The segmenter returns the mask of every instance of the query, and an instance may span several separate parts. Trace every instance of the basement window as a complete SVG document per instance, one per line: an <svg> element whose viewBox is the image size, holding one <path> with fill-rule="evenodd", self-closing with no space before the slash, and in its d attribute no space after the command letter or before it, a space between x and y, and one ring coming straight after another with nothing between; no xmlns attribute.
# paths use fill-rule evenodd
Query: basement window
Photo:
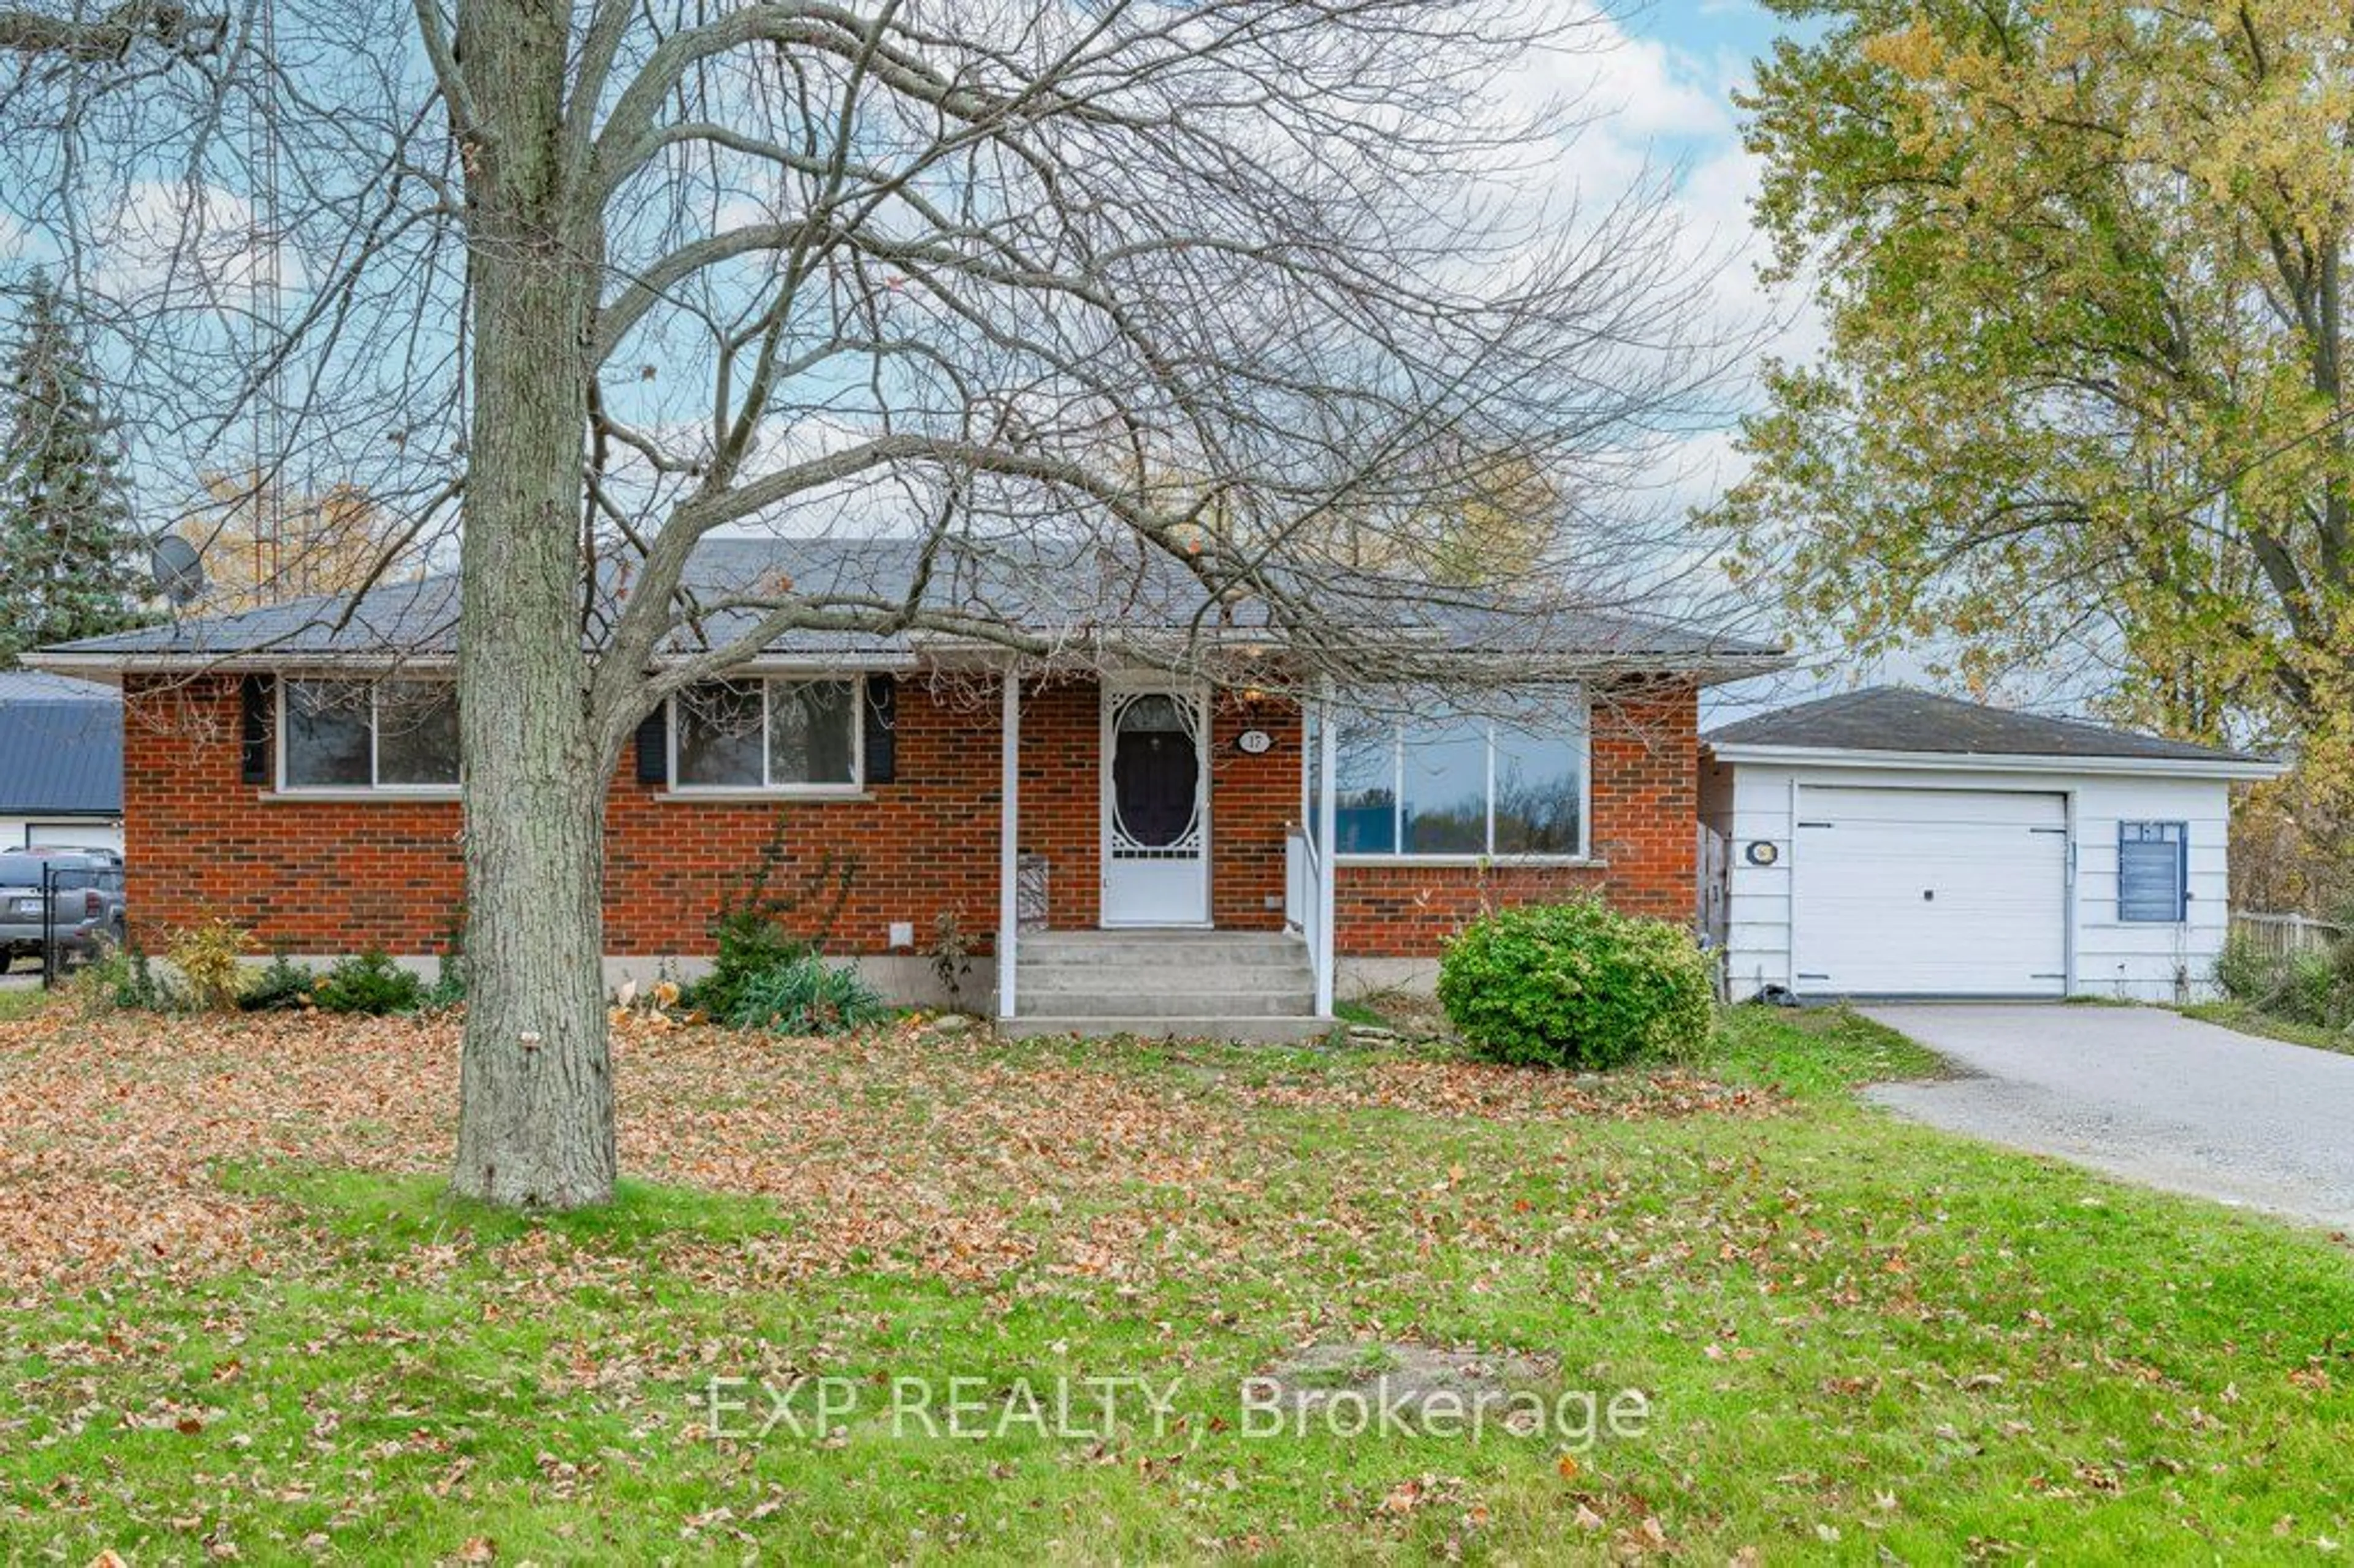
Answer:
<svg viewBox="0 0 2354 1568"><path fill-rule="evenodd" d="M672 788L683 791L838 792L858 788L863 774L863 726L859 724L858 680L805 680L773 678L705 683L672 698Z"/></svg>
<svg viewBox="0 0 2354 1568"><path fill-rule="evenodd" d="M455 685L450 680L408 678L367 682L291 678L280 683L280 789L289 792L321 790L454 790L460 780L459 741Z"/></svg>

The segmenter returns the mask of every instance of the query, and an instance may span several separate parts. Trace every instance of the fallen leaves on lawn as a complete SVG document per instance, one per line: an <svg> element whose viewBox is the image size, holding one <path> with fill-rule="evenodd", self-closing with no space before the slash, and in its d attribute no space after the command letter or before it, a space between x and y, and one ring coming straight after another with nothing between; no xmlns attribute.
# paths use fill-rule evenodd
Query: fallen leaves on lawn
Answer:
<svg viewBox="0 0 2354 1568"><path fill-rule="evenodd" d="M284 1159L385 1170L415 1170L441 1157L423 1100L454 1082L455 1044L446 1026L400 1020L84 1018L55 1010L0 1027L0 1291L24 1301L41 1288L84 1284L118 1269L207 1274L256 1257L268 1203L221 1189L210 1170L214 1161Z"/></svg>
<svg viewBox="0 0 2354 1568"><path fill-rule="evenodd" d="M991 1282L1035 1264L1044 1278L1140 1279L1188 1226L1194 1249L1232 1247L1213 1210L1225 1198L1246 1205L1270 1160L1251 1108L1382 1109L1503 1120L1772 1114L1773 1097L1679 1074L1596 1081L1466 1063L1404 1060L1267 1080L1249 1073L1161 1074L907 1027L839 1040L782 1039L695 1026L616 1033L622 1169L654 1182L775 1199L791 1223L735 1241L677 1239L669 1260L712 1283L755 1288L822 1273L895 1264L957 1281ZM453 1143L460 1025L452 1019L81 1016L56 1010L0 1026L0 1295L22 1301L129 1269L189 1277L264 1261L292 1241L276 1202L221 1183L222 1165L283 1162L403 1175L444 1170ZM1437 1229L1500 1236L1500 1213L1526 1229L1541 1220L1525 1198L1485 1211L1433 1210L1472 1175L1458 1164L1405 1219L1417 1244ZM422 1274L455 1265L458 1248L418 1244L401 1266ZM595 1268L594 1258L530 1259L533 1269Z"/></svg>
<svg viewBox="0 0 2354 1568"><path fill-rule="evenodd" d="M1249 1105L1298 1109L1396 1109L1425 1116L1505 1120L1585 1117L1633 1120L1711 1116L1774 1114L1783 1104L1770 1093L1672 1072L1599 1080L1471 1062L1404 1059L1369 1064L1353 1074L1311 1076L1244 1086L1235 1091Z"/></svg>

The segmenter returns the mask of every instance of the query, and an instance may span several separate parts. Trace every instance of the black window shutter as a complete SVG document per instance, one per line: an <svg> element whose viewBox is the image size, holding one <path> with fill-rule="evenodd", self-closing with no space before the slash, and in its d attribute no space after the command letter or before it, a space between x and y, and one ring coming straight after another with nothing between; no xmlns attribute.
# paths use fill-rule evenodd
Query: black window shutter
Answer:
<svg viewBox="0 0 2354 1568"><path fill-rule="evenodd" d="M241 782L264 787L271 782L271 729L274 696L272 677L260 674L247 674L240 681L242 713L241 734Z"/></svg>
<svg viewBox="0 0 2354 1568"><path fill-rule="evenodd" d="M668 782L668 723L669 705L666 701L655 708L641 724L636 734L636 775L639 783L664 787Z"/></svg>
<svg viewBox="0 0 2354 1568"><path fill-rule="evenodd" d="M886 674L872 674L865 679L864 731L864 783L887 783L896 782L896 677Z"/></svg>

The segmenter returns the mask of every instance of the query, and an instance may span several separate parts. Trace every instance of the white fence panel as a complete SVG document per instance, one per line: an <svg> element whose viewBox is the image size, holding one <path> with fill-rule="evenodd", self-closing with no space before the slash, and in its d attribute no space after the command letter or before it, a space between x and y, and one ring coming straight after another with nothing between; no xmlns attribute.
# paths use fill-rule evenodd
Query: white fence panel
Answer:
<svg viewBox="0 0 2354 1568"><path fill-rule="evenodd" d="M2233 910L2231 915L2230 932L2232 940L2275 958L2327 950L2344 932L2337 924L2294 913L2281 914Z"/></svg>

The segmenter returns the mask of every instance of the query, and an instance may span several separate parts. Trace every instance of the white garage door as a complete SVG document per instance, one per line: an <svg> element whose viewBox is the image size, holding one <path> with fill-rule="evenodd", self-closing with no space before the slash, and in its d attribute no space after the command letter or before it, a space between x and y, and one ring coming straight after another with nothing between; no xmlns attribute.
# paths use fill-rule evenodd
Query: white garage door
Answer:
<svg viewBox="0 0 2354 1568"><path fill-rule="evenodd" d="M2057 794L1816 787L1800 789L1793 868L1793 915L1796 984L1798 994L2060 996L2065 991L2067 844L2064 798Z"/></svg>
<svg viewBox="0 0 2354 1568"><path fill-rule="evenodd" d="M0 820L0 850L27 846L102 848L121 853L125 845L122 825L85 821Z"/></svg>

